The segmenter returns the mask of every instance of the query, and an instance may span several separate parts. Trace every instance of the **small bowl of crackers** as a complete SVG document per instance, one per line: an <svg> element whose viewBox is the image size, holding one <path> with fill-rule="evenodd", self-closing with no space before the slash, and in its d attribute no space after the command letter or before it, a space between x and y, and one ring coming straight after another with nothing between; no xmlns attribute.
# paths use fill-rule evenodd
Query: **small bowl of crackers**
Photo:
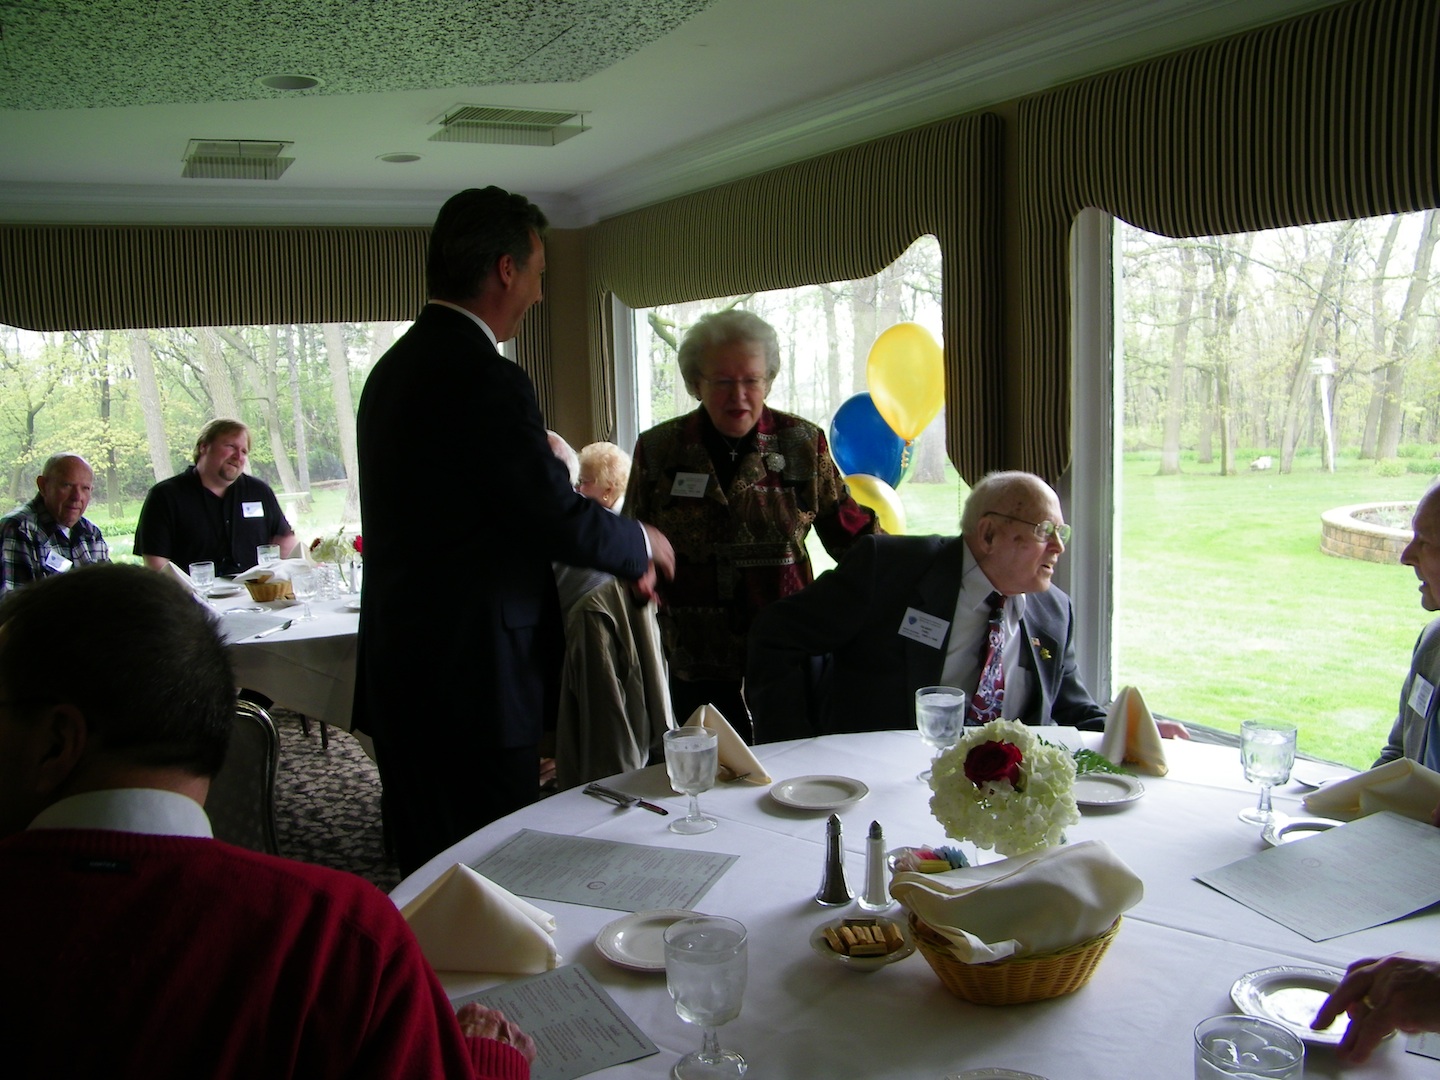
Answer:
<svg viewBox="0 0 1440 1080"><path fill-rule="evenodd" d="M874 971L910 956L917 948L904 923L880 917L851 917L832 921L817 927L811 934L810 943L815 952L836 962L862 972Z"/></svg>

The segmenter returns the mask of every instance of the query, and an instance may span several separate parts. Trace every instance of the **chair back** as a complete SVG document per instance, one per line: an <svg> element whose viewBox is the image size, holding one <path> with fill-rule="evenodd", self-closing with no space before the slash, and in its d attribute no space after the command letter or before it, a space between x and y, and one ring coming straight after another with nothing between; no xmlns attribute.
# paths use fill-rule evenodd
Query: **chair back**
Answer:
<svg viewBox="0 0 1440 1080"><path fill-rule="evenodd" d="M236 845L271 854L278 854L275 802L275 789L279 752L279 738L274 723L266 711L254 702L239 699L236 704L231 740L223 766L212 781L205 805L216 838Z"/></svg>

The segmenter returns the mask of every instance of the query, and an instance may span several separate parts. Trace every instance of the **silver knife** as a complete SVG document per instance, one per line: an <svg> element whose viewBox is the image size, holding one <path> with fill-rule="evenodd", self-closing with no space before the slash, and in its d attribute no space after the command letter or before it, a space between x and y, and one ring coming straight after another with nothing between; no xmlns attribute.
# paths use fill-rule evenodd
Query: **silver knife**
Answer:
<svg viewBox="0 0 1440 1080"><path fill-rule="evenodd" d="M591 783L584 789L584 793L610 800L625 808L636 805L642 808L661 815L668 816L669 811L665 808L632 795L615 790L596 783Z"/></svg>
<svg viewBox="0 0 1440 1080"><path fill-rule="evenodd" d="M254 634L249 640L255 640L288 629L292 624L293 620L287 620L281 624Z"/></svg>

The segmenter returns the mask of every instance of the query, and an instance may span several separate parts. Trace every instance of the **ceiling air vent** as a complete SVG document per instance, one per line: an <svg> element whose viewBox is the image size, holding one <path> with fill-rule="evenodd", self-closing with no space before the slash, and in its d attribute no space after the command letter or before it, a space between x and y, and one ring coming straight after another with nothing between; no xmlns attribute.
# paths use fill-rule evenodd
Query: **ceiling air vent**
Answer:
<svg viewBox="0 0 1440 1080"><path fill-rule="evenodd" d="M296 159L279 156L293 143L281 141L242 140L189 140L181 177L235 180L277 180Z"/></svg>
<svg viewBox="0 0 1440 1080"><path fill-rule="evenodd" d="M553 146L586 130L582 113L562 110L545 110L469 105L456 105L432 122L441 125L441 130L430 136L430 141L441 141L488 144L542 146Z"/></svg>

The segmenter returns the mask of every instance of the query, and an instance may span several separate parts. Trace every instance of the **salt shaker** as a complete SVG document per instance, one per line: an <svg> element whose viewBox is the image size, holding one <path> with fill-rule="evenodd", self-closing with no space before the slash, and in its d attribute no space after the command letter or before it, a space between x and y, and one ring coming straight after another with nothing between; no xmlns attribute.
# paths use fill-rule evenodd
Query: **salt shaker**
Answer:
<svg viewBox="0 0 1440 1080"><path fill-rule="evenodd" d="M825 907L847 904L852 900L852 894L845 881L844 866L844 854L841 822L837 815L832 814L827 821L827 848L823 879L814 900Z"/></svg>
<svg viewBox="0 0 1440 1080"><path fill-rule="evenodd" d="M866 842L866 875L863 890L858 900L859 907L867 911L878 912L889 908L893 902L887 891L885 877L886 861L883 832L877 820L871 822Z"/></svg>

